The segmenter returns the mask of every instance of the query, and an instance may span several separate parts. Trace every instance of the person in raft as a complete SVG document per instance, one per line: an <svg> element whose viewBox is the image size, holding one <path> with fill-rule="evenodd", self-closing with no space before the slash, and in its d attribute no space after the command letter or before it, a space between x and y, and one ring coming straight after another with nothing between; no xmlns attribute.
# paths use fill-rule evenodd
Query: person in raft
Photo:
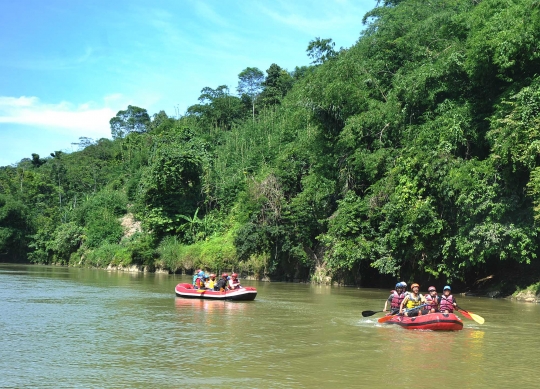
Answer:
<svg viewBox="0 0 540 389"><path fill-rule="evenodd" d="M399 313L400 315L403 314L406 316L411 317L420 315L425 314L429 311L426 310L414 309L425 303L425 298L419 292L419 284L413 283L411 286L411 292L406 295L401 303Z"/></svg>
<svg viewBox="0 0 540 389"><path fill-rule="evenodd" d="M198 272L196 281L195 282L195 288L200 289L205 289L205 274L202 270Z"/></svg>
<svg viewBox="0 0 540 389"><path fill-rule="evenodd" d="M457 303L455 299L451 293L451 287L447 285L443 287L443 294L440 299L440 306L439 308L441 313L453 313L454 309L457 305Z"/></svg>
<svg viewBox="0 0 540 389"><path fill-rule="evenodd" d="M214 288L214 290L219 291L225 291L227 288L227 281L228 275L227 273L223 273L221 279L219 279Z"/></svg>
<svg viewBox="0 0 540 389"><path fill-rule="evenodd" d="M194 273L193 275L193 279L192 282L193 286L196 286L196 281L199 276L199 274L201 271L201 269L197 269Z"/></svg>
<svg viewBox="0 0 540 389"><path fill-rule="evenodd" d="M208 278L206 282L205 283L205 288L210 290L214 290L215 285L215 281L216 275L213 273L211 273Z"/></svg>
<svg viewBox="0 0 540 389"><path fill-rule="evenodd" d="M231 277L228 281L228 285L229 289L238 289L241 287L238 279L238 275L237 273L233 273L232 272Z"/></svg>
<svg viewBox="0 0 540 389"><path fill-rule="evenodd" d="M428 289L428 295L424 296L426 304L428 304L425 309L430 313L434 313L439 311L439 306L440 298L437 294L436 288L434 286L430 286Z"/></svg>
<svg viewBox="0 0 540 389"><path fill-rule="evenodd" d="M388 303L390 303L390 313L393 314L397 313L399 311L401 303L405 297L405 288L402 282L398 282L395 286L395 290L393 290L388 298L385 302L383 312L386 312L387 310Z"/></svg>

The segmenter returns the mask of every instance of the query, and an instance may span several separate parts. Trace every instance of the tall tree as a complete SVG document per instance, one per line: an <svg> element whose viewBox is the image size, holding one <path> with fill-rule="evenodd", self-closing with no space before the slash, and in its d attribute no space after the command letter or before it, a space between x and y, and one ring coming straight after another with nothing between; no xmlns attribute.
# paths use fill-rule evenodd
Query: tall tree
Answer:
<svg viewBox="0 0 540 389"><path fill-rule="evenodd" d="M257 99L263 88L262 84L264 80L264 73L259 69L255 67L248 67L238 74L239 80L237 91L241 94L245 94L249 96L251 100L252 104L252 117L254 122L255 104Z"/></svg>
<svg viewBox="0 0 540 389"><path fill-rule="evenodd" d="M225 84L213 89L209 87L202 88L199 100L200 104L196 104L187 108L188 115L194 116L200 119L204 122L209 123L216 129L218 128L226 130L230 130L234 122L243 116L243 108L241 100L237 97L230 95L229 89Z"/></svg>
<svg viewBox="0 0 540 389"><path fill-rule="evenodd" d="M289 72L274 63L266 71L267 75L263 83L264 89L261 94L261 99L265 105L272 105L279 104L284 96L285 96L292 86L294 80Z"/></svg>
<svg viewBox="0 0 540 389"><path fill-rule="evenodd" d="M309 57L313 60L312 64L318 65L321 64L337 55L337 53L334 49L335 44L332 39L322 39L318 37L313 40L309 42L308 48L306 50Z"/></svg>
<svg viewBox="0 0 540 389"><path fill-rule="evenodd" d="M123 138L132 132L142 133L147 131L150 122L150 118L146 109L140 108L135 106L129 105L126 110L118 111L117 115L110 120L110 126L113 139Z"/></svg>

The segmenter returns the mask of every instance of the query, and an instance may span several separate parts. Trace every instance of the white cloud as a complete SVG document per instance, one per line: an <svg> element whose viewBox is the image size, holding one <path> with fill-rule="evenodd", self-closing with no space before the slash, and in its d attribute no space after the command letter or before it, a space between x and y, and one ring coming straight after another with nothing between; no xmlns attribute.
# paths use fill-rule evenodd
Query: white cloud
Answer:
<svg viewBox="0 0 540 389"><path fill-rule="evenodd" d="M116 115L117 109L110 108L109 104L113 103L118 107L121 95L112 95L104 98L105 104L99 106L95 103L91 102L76 105L65 101L54 104L44 103L37 97L33 96L29 97L25 96L18 97L0 96L0 124L7 124L28 125L36 127L43 127L52 132L56 133L97 138L110 136L109 120Z"/></svg>

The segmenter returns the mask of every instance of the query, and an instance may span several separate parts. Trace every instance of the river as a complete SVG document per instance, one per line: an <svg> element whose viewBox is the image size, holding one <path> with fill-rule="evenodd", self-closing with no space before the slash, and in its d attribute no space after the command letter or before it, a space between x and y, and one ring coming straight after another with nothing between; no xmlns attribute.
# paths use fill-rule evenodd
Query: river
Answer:
<svg viewBox="0 0 540 389"><path fill-rule="evenodd" d="M388 292L383 290L332 287L287 283L267 283L243 280L242 284L258 288L257 300L250 302L223 302L175 298L174 287L178 282L190 282L191 277L165 274L133 274L101 270L43 266L0 264L0 388L191 388L195 387L246 388L384 388L394 386L417 388L480 388L539 387L538 362L540 326L540 306L503 300L457 296L460 307L485 317L484 326L464 318L464 331L453 332L409 331L396 326L379 325L376 320L380 315L362 318L361 310L381 310Z"/></svg>

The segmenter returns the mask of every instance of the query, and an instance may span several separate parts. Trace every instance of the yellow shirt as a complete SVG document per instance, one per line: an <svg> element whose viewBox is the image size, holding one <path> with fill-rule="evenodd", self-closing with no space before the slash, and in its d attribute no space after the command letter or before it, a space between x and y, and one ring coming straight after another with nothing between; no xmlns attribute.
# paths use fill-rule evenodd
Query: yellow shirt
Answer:
<svg viewBox="0 0 540 389"><path fill-rule="evenodd" d="M407 296L407 299L405 307L405 308L409 309L414 308L420 305L421 305L424 298L420 293L415 299L412 294L412 293Z"/></svg>

